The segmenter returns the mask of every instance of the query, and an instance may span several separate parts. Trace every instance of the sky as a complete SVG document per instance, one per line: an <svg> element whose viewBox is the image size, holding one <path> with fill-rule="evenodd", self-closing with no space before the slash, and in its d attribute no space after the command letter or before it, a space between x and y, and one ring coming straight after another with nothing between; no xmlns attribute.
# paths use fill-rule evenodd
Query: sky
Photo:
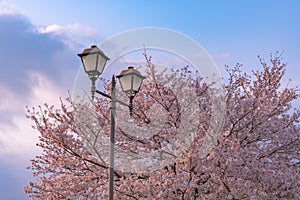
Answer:
<svg viewBox="0 0 300 200"><path fill-rule="evenodd" d="M98 1L44 0L16 0L0 1L0 125L0 199L28 199L21 189L32 179L30 170L25 169L30 165L30 160L41 152L35 145L39 134L31 128L31 121L26 118L26 106L36 106L45 103L59 105L59 97L67 97L72 90L76 75L81 66L77 53L94 44L98 44L110 37L119 33L137 28L154 27L170 29L187 35L205 48L216 64L222 76L226 77L224 69L225 65L233 66L237 63L243 63L243 70L250 71L261 67L257 58L258 54L268 60L270 53L283 52L283 61L287 63L287 70L286 81L291 78L290 86L300 86L300 1L294 0L250 0L238 1L231 0L223 1L219 0L205 1L181 1L177 0L169 1L147 1L127 0Z"/></svg>

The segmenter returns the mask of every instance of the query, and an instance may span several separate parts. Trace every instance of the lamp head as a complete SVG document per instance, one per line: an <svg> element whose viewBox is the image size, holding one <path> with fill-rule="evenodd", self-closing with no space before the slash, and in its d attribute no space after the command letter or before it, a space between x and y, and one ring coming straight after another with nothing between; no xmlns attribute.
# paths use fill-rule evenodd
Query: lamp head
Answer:
<svg viewBox="0 0 300 200"><path fill-rule="evenodd" d="M77 55L81 58L81 59L85 72L90 76L88 77L93 78L97 79L102 73L104 69L106 62L110 59L95 45L94 45L89 48L84 49L82 53Z"/></svg>
<svg viewBox="0 0 300 200"><path fill-rule="evenodd" d="M141 75L141 73L137 70L133 69L135 68L131 66L127 68L129 69L124 70L119 74L121 75L115 76L119 79L123 92L125 92L129 97L133 98L139 90L141 86L143 79L145 79L145 77Z"/></svg>

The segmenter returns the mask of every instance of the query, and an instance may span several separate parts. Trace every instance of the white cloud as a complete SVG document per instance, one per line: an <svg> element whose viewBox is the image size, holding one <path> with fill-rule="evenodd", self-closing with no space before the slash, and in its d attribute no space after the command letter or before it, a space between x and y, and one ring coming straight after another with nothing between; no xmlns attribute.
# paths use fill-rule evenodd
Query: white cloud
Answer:
<svg viewBox="0 0 300 200"><path fill-rule="evenodd" d="M74 23L76 24L71 24L66 26L65 29L70 31L71 32L75 35L79 35L87 37L96 37L97 33L96 29L93 28L88 26L77 24L79 23Z"/></svg>
<svg viewBox="0 0 300 200"><path fill-rule="evenodd" d="M37 143L38 139L38 134L33 130L29 124L29 120L25 118L25 115L18 115L13 117L13 121L16 125L15 127L9 126L1 125L0 132L0 143L1 141L0 157L5 156L13 156L22 157L26 159L29 159L36 155L38 149L35 144Z"/></svg>
<svg viewBox="0 0 300 200"><path fill-rule="evenodd" d="M33 157L37 153L37 149L36 144L38 140L38 134L31 126L32 122L24 116L26 115L25 108L26 104L23 102L26 102L33 106L41 105L47 102L49 105L53 105L57 106L60 104L59 97L61 96L65 96L65 91L53 82L46 77L38 73L34 72L30 74L31 79L34 79L35 84L32 88L32 94L29 99L25 101L12 95L10 91L2 90L2 95L6 96L4 103L0 110L0 111L15 112L12 118L13 126L5 123L0 124L0 157L10 155L21 155L28 159ZM19 113L15 113L17 111Z"/></svg>
<svg viewBox="0 0 300 200"><path fill-rule="evenodd" d="M43 34L46 33L56 33L61 34L62 32L62 27L56 24L55 24L48 26L39 28L38 31L38 32Z"/></svg>
<svg viewBox="0 0 300 200"><path fill-rule="evenodd" d="M76 49L78 46L83 45L90 45L98 42L99 41L99 36L95 28L77 23L73 23L73 24L62 25L54 24L47 26L43 26L37 27L39 26L34 25L37 33L40 34L52 34L56 36L60 36L60 39L68 46L72 49ZM2 1L0 0L0 15L10 15L22 17L26 18L27 17L23 15L16 9L15 9L13 5L6 2L7 1Z"/></svg>
<svg viewBox="0 0 300 200"><path fill-rule="evenodd" d="M10 4L9 4L5 1L0 1L0 15L13 15L18 14L18 11Z"/></svg>
<svg viewBox="0 0 300 200"><path fill-rule="evenodd" d="M35 145L38 135L31 127L32 122L25 117L26 113L26 105L33 106L42 105L47 102L50 105L60 105L59 97L65 97L67 94L67 86L74 73L73 66L74 62L72 57L73 51L65 46L61 41L59 37L52 38L50 34L42 38L40 33L30 31L34 27L27 18L21 15L6 3L0 1L0 14L7 15L6 17L2 17L0 21L1 32L0 49L7 53L2 54L1 66L10 66L1 68L0 79L0 158L10 158L10 155L21 158L28 159L33 157L32 155L36 154L37 149ZM44 34L52 32L61 32L63 35L64 28L57 25L51 26L44 30ZM75 32L79 32L80 26L75 25L67 27ZM88 30L87 28L86 35L93 35ZM17 52L19 59L14 59ZM12 44L10 38L15 38ZM67 73L69 77L62 76ZM9 51L10 47L13 51ZM14 55L9 53L14 52Z"/></svg>
<svg viewBox="0 0 300 200"><path fill-rule="evenodd" d="M66 44L73 49L79 44L83 44L87 43L89 45L97 40L97 30L89 26L78 24L80 23L73 23L75 24L70 24L63 26L55 24L54 24L47 26L39 27L37 30L38 33L43 34L52 34L57 35L62 37L62 39L65 43Z"/></svg>
<svg viewBox="0 0 300 200"><path fill-rule="evenodd" d="M57 85L52 81L45 76L39 73L35 72L31 72L30 75L31 80L34 80L35 84L32 89L33 94L30 101L32 105L40 105L45 103L46 102L49 104L55 105L59 105L60 101L59 102L59 97L64 97L66 94L66 90L58 85Z"/></svg>
<svg viewBox="0 0 300 200"><path fill-rule="evenodd" d="M97 34L96 29L93 28L88 26L83 25L76 23L72 24L69 24L65 26L61 26L56 24L51 25L38 28L38 32L41 33L49 33L62 34L66 34L71 36L84 37L96 37Z"/></svg>
<svg viewBox="0 0 300 200"><path fill-rule="evenodd" d="M15 93L11 91L6 87L5 86L0 84L0 93L2 97L0 100L0 111L1 113L10 112L15 113L13 112L18 112L22 107L24 104L25 103L19 100L21 99L17 97Z"/></svg>

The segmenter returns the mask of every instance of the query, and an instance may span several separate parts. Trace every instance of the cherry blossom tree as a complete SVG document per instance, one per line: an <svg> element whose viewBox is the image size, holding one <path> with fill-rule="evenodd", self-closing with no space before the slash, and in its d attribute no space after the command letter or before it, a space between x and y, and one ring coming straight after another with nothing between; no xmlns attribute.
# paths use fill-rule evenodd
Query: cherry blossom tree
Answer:
<svg viewBox="0 0 300 200"><path fill-rule="evenodd" d="M299 99L298 89L281 86L287 64L282 63L281 55L271 55L270 63L259 57L263 69L248 74L242 71L242 66L238 64L234 68L227 67L228 79L224 85L224 96L218 94L213 86L216 82L209 83L198 73L189 71L188 67L167 74L165 70L159 71L148 61L147 79L134 100L134 116L130 118L126 107L117 115L116 144L116 163L114 192L117 199L300 199L300 131L299 122L300 110L292 106L293 100ZM92 104L79 103L69 98L65 101L61 101L61 108L46 105L35 108L28 108L28 117L34 121L33 127L40 133L38 146L43 150L42 154L33 159L30 167L36 179L23 188L30 198L37 199L90 199L107 198L108 182L108 142L110 119L110 101L100 97ZM191 121L182 130L188 132L179 143L179 151L174 150L174 138L178 138L180 128L187 118ZM216 111L213 107L215 99L222 99L227 105L222 109L216 109L226 117L212 118ZM220 122L218 128L219 134L214 138L208 133L216 120ZM215 141L209 151L203 152L206 137ZM156 165L157 155L151 152L165 153L165 162ZM126 102L125 96L119 95L118 99ZM146 164L149 168L141 168L142 164ZM128 121L123 122L126 112ZM189 106L189 112L184 113ZM134 123L134 129L130 127ZM148 133L143 135L137 133Z"/></svg>

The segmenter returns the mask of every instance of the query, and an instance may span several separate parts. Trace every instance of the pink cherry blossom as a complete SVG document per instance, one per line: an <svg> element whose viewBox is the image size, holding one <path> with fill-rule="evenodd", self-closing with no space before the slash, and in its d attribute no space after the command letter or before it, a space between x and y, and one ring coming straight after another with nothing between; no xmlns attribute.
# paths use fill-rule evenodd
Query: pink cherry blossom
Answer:
<svg viewBox="0 0 300 200"><path fill-rule="evenodd" d="M143 126L148 127L152 124L158 129L153 133L143 136L123 131L131 129L130 124L120 122L116 130L116 148L123 150L116 159L116 165L133 168L127 157L121 157L129 152L133 155L146 155L155 150L169 147L167 146L177 134L178 128L183 121L182 104L174 91L182 91L181 95L185 95L187 101L195 95L197 108L192 107L196 112L189 115L197 128L190 137L187 148L175 155L175 159L160 168L152 168L148 171L132 171L116 169L114 182L115 186L114 191L116 199L270 199L300 199L300 130L299 123L300 109L292 107L292 102L300 97L297 88L290 88L281 86L286 67L279 55L274 55L267 64L261 57L262 69L249 74L242 71L242 66L238 64L234 68L226 67L229 77L224 86L226 107L221 132L217 139L216 143L207 154L201 154L202 146L208 130L212 125L210 121L213 112L212 105L213 98L210 92L210 87L198 73L194 77L187 67L168 75L163 72L152 71L152 78L145 82L134 100L134 111L133 124L142 130ZM33 159L30 168L35 178L23 189L31 199L96 199L100 198L107 199L108 183L108 164L107 160L108 144L106 140L94 139L101 134L106 139L109 135L109 127L110 123L109 112L110 104L108 99L97 98L95 105L95 121L91 120L90 115L85 115L89 110L89 106L79 105L68 97L67 101L61 101L61 108L46 105L36 108L28 108L28 117L33 121L34 127L40 133L38 146L43 150L42 154ZM159 112L152 109L154 104L160 104ZM158 123L154 120L162 120L164 124ZM125 101L122 96L117 96Z"/></svg>

